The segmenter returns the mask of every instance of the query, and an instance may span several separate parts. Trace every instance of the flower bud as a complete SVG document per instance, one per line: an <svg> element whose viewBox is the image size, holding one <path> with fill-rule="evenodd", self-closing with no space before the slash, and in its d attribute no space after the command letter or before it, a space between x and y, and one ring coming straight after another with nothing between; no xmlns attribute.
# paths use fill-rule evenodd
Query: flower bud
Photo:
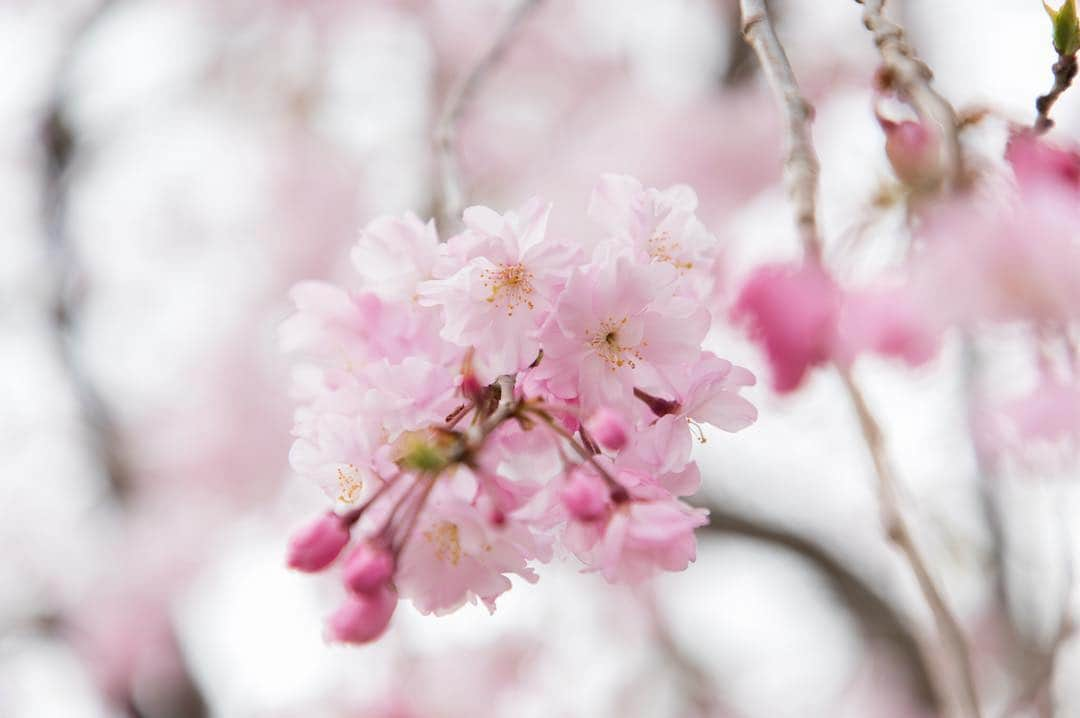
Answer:
<svg viewBox="0 0 1080 718"><path fill-rule="evenodd" d="M349 596L344 603L328 620L328 638L333 641L357 644L368 643L378 638L384 633L397 606L397 594L388 587L384 586L375 592Z"/></svg>
<svg viewBox="0 0 1080 718"><path fill-rule="evenodd" d="M294 534L289 542L287 562L289 567L306 572L318 572L330 565L349 542L350 535L349 528L339 516L332 512L328 512L304 528Z"/></svg>
<svg viewBox="0 0 1080 718"><path fill-rule="evenodd" d="M937 133L925 122L906 121L896 122L878 118L886 136L885 151L891 165L898 178L907 186L916 188L932 186L941 179L940 146Z"/></svg>
<svg viewBox="0 0 1080 718"><path fill-rule="evenodd" d="M606 511L609 495L608 489L602 479L593 472L579 469L573 472L566 484L558 493L564 506L573 518L585 522L592 521L602 517Z"/></svg>
<svg viewBox="0 0 1080 718"><path fill-rule="evenodd" d="M605 448L615 451L621 450L627 443L630 431L630 426L620 413L608 408L602 407L594 413L592 417L586 422L586 428L589 434Z"/></svg>
<svg viewBox="0 0 1080 718"><path fill-rule="evenodd" d="M1044 2L1044 6L1052 22L1052 33L1053 45L1059 55L1066 56L1075 54L1080 48L1080 22L1076 7L1075 0L1066 0L1056 12L1049 5Z"/></svg>
<svg viewBox="0 0 1080 718"><path fill-rule="evenodd" d="M364 542L355 547L344 560L343 577L346 587L355 594L365 594L375 592L385 586L394 573L394 558L384 547L370 542Z"/></svg>

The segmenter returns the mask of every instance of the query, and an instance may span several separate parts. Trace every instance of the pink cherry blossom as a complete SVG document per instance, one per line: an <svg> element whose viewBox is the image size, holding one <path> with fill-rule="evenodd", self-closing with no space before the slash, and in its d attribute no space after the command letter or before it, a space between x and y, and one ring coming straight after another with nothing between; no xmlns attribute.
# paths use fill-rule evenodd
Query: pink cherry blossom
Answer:
<svg viewBox="0 0 1080 718"><path fill-rule="evenodd" d="M632 390L635 386L668 387L696 359L710 320L708 313L695 303L670 295L676 271L668 264L639 264L628 256L619 255L612 259L604 258L576 271L571 277L541 338L545 354L532 379L544 382L548 391L562 399L578 399L587 411L606 405L615 408L631 405Z"/></svg>
<svg viewBox="0 0 1080 718"><path fill-rule="evenodd" d="M809 263L800 266L784 265L770 265L756 269L742 289L733 310L734 317L749 323L753 336L762 342L773 371L773 387L782 394L798 388L809 368L825 363L830 357L839 302L839 290L830 278L815 264Z"/></svg>
<svg viewBox="0 0 1080 718"><path fill-rule="evenodd" d="M410 301L414 299L420 282L430 279L438 258L439 241L433 221L423 223L414 214L408 213L401 217L378 217L365 227L351 253L351 258L364 290L372 292L387 301Z"/></svg>
<svg viewBox="0 0 1080 718"><path fill-rule="evenodd" d="M471 207L464 212L466 231L448 242L448 253L464 261L464 265L447 275L424 283L419 288L422 304L442 308L444 322L440 335L451 343L475 349L477 371L489 380L500 374L516 372L529 366L537 357L540 347L538 334L573 264L574 251L570 246L546 237L547 216L551 208L534 199L517 212L500 215L484 207Z"/></svg>
<svg viewBox="0 0 1080 718"><path fill-rule="evenodd" d="M589 434L605 448L615 451L621 450L628 442L631 428L625 417L620 413L606 407L600 407L589 419L586 423L586 428Z"/></svg>

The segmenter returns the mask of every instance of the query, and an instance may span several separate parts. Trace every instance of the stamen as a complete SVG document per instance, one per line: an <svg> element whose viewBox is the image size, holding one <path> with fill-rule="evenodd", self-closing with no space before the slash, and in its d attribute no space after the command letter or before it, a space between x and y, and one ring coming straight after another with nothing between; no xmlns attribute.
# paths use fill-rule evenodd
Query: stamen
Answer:
<svg viewBox="0 0 1080 718"><path fill-rule="evenodd" d="M423 538L434 545L436 558L442 561L447 561L455 567L460 561L462 554L459 536L459 529L457 525L448 521L443 521L434 525L431 530L423 532Z"/></svg>
<svg viewBox="0 0 1080 718"><path fill-rule="evenodd" d="M482 284L492 292L486 301L496 306L504 307L508 316L512 316L519 305L524 304L530 311L535 307L531 297L534 290L532 284L533 274L523 265L519 263L511 265L500 264L498 270L485 270L481 272Z"/></svg>
<svg viewBox="0 0 1080 718"><path fill-rule="evenodd" d="M652 235L647 242L647 252L653 260L670 263L679 270L687 271L693 268L693 263L688 261L680 261L675 258L680 248L680 243L672 241L669 231L660 231Z"/></svg>
<svg viewBox="0 0 1080 718"><path fill-rule="evenodd" d="M620 342L619 331L628 321L627 316L619 320L609 318L602 321L597 332L586 332L587 343L608 366L613 371L627 364L632 369L636 367L636 361L641 361L643 357L636 347L623 346Z"/></svg>

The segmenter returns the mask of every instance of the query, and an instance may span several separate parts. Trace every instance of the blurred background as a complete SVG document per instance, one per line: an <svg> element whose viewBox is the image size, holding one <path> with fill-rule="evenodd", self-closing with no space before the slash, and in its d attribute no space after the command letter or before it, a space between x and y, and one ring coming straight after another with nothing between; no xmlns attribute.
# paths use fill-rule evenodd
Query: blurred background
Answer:
<svg viewBox="0 0 1080 718"><path fill-rule="evenodd" d="M431 214L434 200L432 132L448 90L488 48L517 3L505 0L1 0L0 5L0 608L0 717L584 716L897 717L938 715L915 638L933 628L910 572L882 536L870 463L838 378L819 371L799 393L777 398L763 380L750 393L761 419L739 435L711 433L698 450L713 524L701 531L698 563L637 593L579 573L571 560L541 568L541 583L507 592L493 617L471 605L446 618L422 617L405 606L379 644L356 649L325 643L321 619L333 605L324 582L285 570L283 549L290 531L327 503L320 490L289 473L289 366L277 349L275 330L290 309L286 290L301 278L351 279L347 253L361 225L381 213ZM537 193L555 202L554 227L579 232L590 188L601 172L628 172L654 187L687 182L699 193L703 221L723 242L731 287L757 262L799 254L780 178L783 147L778 118L754 58L740 37L736 0L543 0L523 19L508 50L464 111L458 147L468 200L504 210ZM876 359L861 360L856 371L885 429L917 536L969 637L988 714L1080 716L1080 648L1058 637L1078 542L1067 529L1080 514L1071 461L1013 462L988 481L967 428L973 352L986 390L1006 398L1031 387L1032 371L1021 343L1005 327L970 344L951 336L935 362L916 371ZM891 176L872 104L876 52L853 0L782 0L770 4L800 81L818 110L813 130L822 161L822 224L840 272L854 274L894 258L905 212L888 199ZM961 112L983 113L977 140L1000 155L1007 121L1030 123L1054 61L1047 19L1037 0L895 0L888 5L936 76L937 87ZM717 330L709 346L767 379L764 357L737 332ZM1077 136L1080 100L1068 93L1055 110L1058 140ZM1061 643L1052 679L1046 658Z"/></svg>

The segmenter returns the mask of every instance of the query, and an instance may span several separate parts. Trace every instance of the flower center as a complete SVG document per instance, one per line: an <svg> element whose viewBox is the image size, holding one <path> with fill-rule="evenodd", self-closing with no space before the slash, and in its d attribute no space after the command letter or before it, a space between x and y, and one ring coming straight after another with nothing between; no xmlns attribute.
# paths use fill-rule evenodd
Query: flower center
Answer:
<svg viewBox="0 0 1080 718"><path fill-rule="evenodd" d="M446 561L455 567L460 562L462 551L459 536L459 529L457 525L448 521L443 521L434 525L430 530L423 532L423 537L434 546L436 558L441 561Z"/></svg>
<svg viewBox="0 0 1080 718"><path fill-rule="evenodd" d="M599 330L595 332L586 332L586 342L608 366L612 371L627 364L631 368L636 367L636 360L641 360L642 356L636 347L625 346L620 342L619 331L628 321L627 316L619 320L609 318L601 322Z"/></svg>
<svg viewBox="0 0 1080 718"><path fill-rule="evenodd" d="M348 472L340 468L337 471L337 475L339 487L339 493L337 500L342 503L351 504L355 502L363 488L363 482L358 479L359 473L357 468L350 464L348 467Z"/></svg>
<svg viewBox="0 0 1080 718"><path fill-rule="evenodd" d="M680 248L680 244L672 240L669 232L661 231L653 234L647 242L647 252L653 260L670 263L679 270L688 270L693 268L693 263L688 261L679 261L675 256Z"/></svg>
<svg viewBox="0 0 1080 718"><path fill-rule="evenodd" d="M500 264L498 269L492 270L482 270L481 275L482 284L491 291L486 301L496 306L504 307L508 316L512 316L515 310L519 305L524 304L531 310L535 307L530 295L534 292L532 283L533 275L524 265L519 263L511 265Z"/></svg>

